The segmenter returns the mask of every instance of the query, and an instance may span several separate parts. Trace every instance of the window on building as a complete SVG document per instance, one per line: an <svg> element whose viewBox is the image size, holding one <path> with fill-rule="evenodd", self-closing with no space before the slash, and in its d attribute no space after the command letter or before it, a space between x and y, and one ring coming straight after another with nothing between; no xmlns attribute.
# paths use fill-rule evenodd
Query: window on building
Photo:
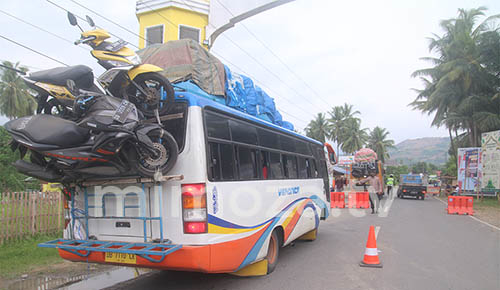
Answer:
<svg viewBox="0 0 500 290"><path fill-rule="evenodd" d="M238 150L239 172L239 179L241 180L258 179L256 160L257 162L256 155L256 150L240 146L238 146Z"/></svg>
<svg viewBox="0 0 500 290"><path fill-rule="evenodd" d="M191 39L199 43L200 41L200 29L192 27L185 26L183 25L179 25L179 39Z"/></svg>
<svg viewBox="0 0 500 290"><path fill-rule="evenodd" d="M157 25L159 26L154 26L146 28L146 46L148 46L154 44L162 44L163 42L163 33L164 35L163 29L163 25Z"/></svg>

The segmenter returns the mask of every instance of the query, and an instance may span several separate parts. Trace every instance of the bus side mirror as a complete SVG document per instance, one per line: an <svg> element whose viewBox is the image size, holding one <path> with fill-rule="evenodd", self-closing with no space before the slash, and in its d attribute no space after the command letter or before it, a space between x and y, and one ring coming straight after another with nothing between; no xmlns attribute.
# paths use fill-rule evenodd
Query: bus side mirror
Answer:
<svg viewBox="0 0 500 290"><path fill-rule="evenodd" d="M332 164L336 164L337 162L336 157L334 152L328 154L329 158L329 160Z"/></svg>

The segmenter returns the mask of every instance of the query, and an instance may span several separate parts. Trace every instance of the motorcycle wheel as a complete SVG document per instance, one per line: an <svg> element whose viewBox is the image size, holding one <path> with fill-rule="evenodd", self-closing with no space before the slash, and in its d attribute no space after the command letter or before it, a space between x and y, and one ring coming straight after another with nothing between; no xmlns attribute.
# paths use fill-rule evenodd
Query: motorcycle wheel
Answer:
<svg viewBox="0 0 500 290"><path fill-rule="evenodd" d="M67 118L70 114L69 110L62 104L56 99L54 98L45 103L42 113L51 115L63 118Z"/></svg>
<svg viewBox="0 0 500 290"><path fill-rule="evenodd" d="M178 147L177 143L172 135L163 129L155 129L147 133L147 135L152 141L156 151L156 156L147 156L143 157L139 156L134 164L138 172L142 175L152 177L156 172L158 170L164 175L168 173L175 164L178 156Z"/></svg>
<svg viewBox="0 0 500 290"><path fill-rule="evenodd" d="M155 109L158 109L159 115L164 115L169 113L173 106L174 100L174 90L167 78L156 72L151 72L138 75L133 81L143 89L148 94L147 96L133 84L129 84L126 89L126 95L130 101L136 105L139 110L141 110L146 117L151 118L155 116Z"/></svg>

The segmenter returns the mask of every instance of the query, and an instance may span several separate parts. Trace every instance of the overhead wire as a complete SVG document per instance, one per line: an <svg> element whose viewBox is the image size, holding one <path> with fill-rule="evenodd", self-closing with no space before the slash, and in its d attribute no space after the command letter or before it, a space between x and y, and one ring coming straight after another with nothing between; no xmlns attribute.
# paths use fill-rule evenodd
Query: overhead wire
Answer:
<svg viewBox="0 0 500 290"><path fill-rule="evenodd" d="M128 32L142 39L147 42L147 40L143 37L138 34L133 32L127 28L103 15L97 12L74 0L70 0L70 1L83 8L115 25ZM250 54L238 45L238 44L228 37L224 35L225 38L229 39L232 43L238 47L262 66L270 73L272 74L292 90L294 89L289 86L274 73L262 64ZM177 24L174 23L165 17L145 3L142 3L151 9L159 15L176 28L177 28ZM279 110L286 114L297 120L298 120L307 124L308 122L282 110ZM60 6L49 0L45 0L48 2L59 8L68 12L70 11ZM244 73L257 80L255 77L253 77L240 68L237 68ZM278 96L280 96L273 91L268 88L266 89ZM288 98L280 97L282 98L293 104ZM182 0L186 5L192 8L189 4ZM85 21L87 20L81 17L77 16L79 18ZM313 115L312 113L305 111L307 113ZM237 67L233 64L230 64L235 67ZM260 81L261 86L263 86ZM227 60L224 61L228 62Z"/></svg>
<svg viewBox="0 0 500 290"><path fill-rule="evenodd" d="M54 33L51 32L36 25L28 22L22 19L11 14L0 9L0 12L6 15L19 21L35 28L39 30L49 34L59 39L74 45L75 44L71 41ZM80 48L85 50L90 51L90 49L82 46L77 46Z"/></svg>
<svg viewBox="0 0 500 290"><path fill-rule="evenodd" d="M139 37L139 38L144 40L144 41L148 42L147 39L140 35L132 31L118 23L95 11L74 0L70 0L70 1L83 8L113 24L117 26L135 36ZM149 42L150 44L152 43L150 42Z"/></svg>
<svg viewBox="0 0 500 290"><path fill-rule="evenodd" d="M15 41L9 38L2 35L0 35L0 39L1 38L17 45L33 52L40 55L45 57L51 60L66 66L70 66L69 65L65 63L47 55L32 48Z"/></svg>
<svg viewBox="0 0 500 290"><path fill-rule="evenodd" d="M46 0L46 2L47 2L58 8L67 12L71 12L69 10L57 4L50 0ZM88 22L86 19L76 14L72 13L76 17L83 21ZM105 30L111 35L119 39L121 39L122 38L112 33L108 30ZM130 45L138 49L140 48L138 46L133 44L133 43L128 42ZM100 29L104 29L103 27L96 25L95 27Z"/></svg>
<svg viewBox="0 0 500 290"><path fill-rule="evenodd" d="M232 66L235 67L242 72L252 78L262 86L265 87L262 82L261 82L256 78L235 65L223 57L218 54L211 52L212 53L223 60L228 63ZM154 11L157 14L164 19L170 24L177 28L177 25L167 18L165 17L159 12L155 10L150 6L147 4L143 2L142 4ZM266 88L267 90L271 92L275 95L285 100L291 104L293 105L292 101L287 98L281 96L274 91L268 88ZM296 119L306 123L307 124L308 122L301 119L290 114L285 112L288 115L292 116ZM303 109L303 108L299 107L300 109L306 113L311 115L314 116L314 114ZM185 4L192 8L190 5L183 1Z"/></svg>
<svg viewBox="0 0 500 290"><path fill-rule="evenodd" d="M308 88L319 98L328 105L330 105L319 93L303 79L293 70L291 69L289 65L284 62L278 55L255 34L243 23L239 24L255 39L267 50L297 79L304 83L304 85ZM227 11L234 17L236 16L222 3L218 0L214 0L217 2Z"/></svg>
<svg viewBox="0 0 500 290"><path fill-rule="evenodd" d="M233 40L228 36L224 34L221 34L222 36L251 58L254 62L258 64L277 79L298 96L302 98L308 102L311 105L322 111L324 109L310 101L310 99L300 94L294 89L286 82L280 77L255 57L242 47ZM184 0L181 0L183 3L192 9L194 9L194 7L192 6ZM217 28L215 26L209 23L209 25L213 27L213 28Z"/></svg>

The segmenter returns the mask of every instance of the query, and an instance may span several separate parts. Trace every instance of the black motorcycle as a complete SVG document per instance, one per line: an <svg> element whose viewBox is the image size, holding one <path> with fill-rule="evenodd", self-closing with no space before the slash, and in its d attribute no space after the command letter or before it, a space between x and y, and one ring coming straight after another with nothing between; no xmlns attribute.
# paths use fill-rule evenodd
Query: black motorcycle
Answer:
<svg viewBox="0 0 500 290"><path fill-rule="evenodd" d="M11 145L12 150L19 149L21 157L13 165L23 174L51 182L71 183L94 178L141 175L147 177L152 177L158 172L164 175L172 168L176 161L178 153L178 146L172 135L166 131L158 124L141 124L136 107L131 102L104 95L99 95L89 92L78 97L75 102L72 111L78 118L77 122L45 114L28 116L7 122L4 126L13 138ZM31 162L24 161L24 157L29 150Z"/></svg>

